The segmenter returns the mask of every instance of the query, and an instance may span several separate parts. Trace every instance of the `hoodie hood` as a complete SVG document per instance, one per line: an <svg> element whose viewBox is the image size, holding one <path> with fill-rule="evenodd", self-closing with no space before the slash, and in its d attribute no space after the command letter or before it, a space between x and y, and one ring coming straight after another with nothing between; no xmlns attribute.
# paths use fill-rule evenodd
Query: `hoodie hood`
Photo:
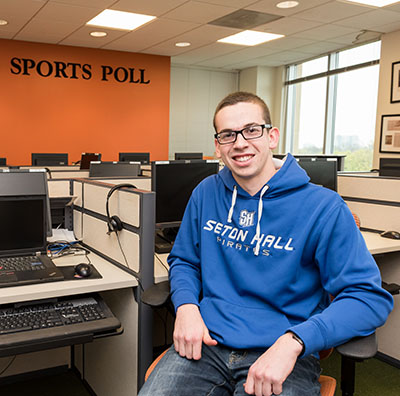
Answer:
<svg viewBox="0 0 400 396"><path fill-rule="evenodd" d="M283 160L273 159L275 168L278 170L270 180L266 182L259 192L252 197L259 200L258 207L256 230L256 237L258 241L254 250L254 253L257 257L259 254L261 239L258 237L262 234L260 225L262 217L263 207L263 197L274 198L306 185L310 179L306 172L297 164L297 162L291 154L288 154ZM232 190L232 197L231 206L228 215L227 222L231 223L238 194L249 197L248 193L238 185L231 172L226 166L217 174L222 180L227 189Z"/></svg>
<svg viewBox="0 0 400 396"><path fill-rule="evenodd" d="M289 153L283 160L273 159L274 165L277 171L271 179L267 181L265 185L261 188L259 192L252 197L258 200L266 185L268 185L268 191L266 195L264 192L264 197L273 198L287 193L294 189L296 189L305 185L310 181L310 179L306 172L298 165L296 159ZM225 167L217 174L222 180L225 186L233 193L236 185L238 195L239 194L245 196L249 199L250 195L243 189L242 189L234 178L228 167Z"/></svg>

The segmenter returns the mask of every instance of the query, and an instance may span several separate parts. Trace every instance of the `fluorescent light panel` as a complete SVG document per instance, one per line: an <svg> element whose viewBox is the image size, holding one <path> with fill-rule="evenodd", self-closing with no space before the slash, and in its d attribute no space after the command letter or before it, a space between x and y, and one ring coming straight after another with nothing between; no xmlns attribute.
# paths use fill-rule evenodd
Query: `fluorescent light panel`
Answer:
<svg viewBox="0 0 400 396"><path fill-rule="evenodd" d="M393 4L399 2L399 0L345 0L345 2L357 3L360 4L378 7L382 7Z"/></svg>
<svg viewBox="0 0 400 396"><path fill-rule="evenodd" d="M127 30L131 31L156 18L155 16L152 16L121 11L106 9L99 14L90 21L86 23L86 25L102 27L115 29L122 30Z"/></svg>
<svg viewBox="0 0 400 396"><path fill-rule="evenodd" d="M284 35L270 33L254 31L250 30L246 30L239 33L226 37L222 39L218 40L218 42L233 44L239 45L254 46L265 42L284 37Z"/></svg>

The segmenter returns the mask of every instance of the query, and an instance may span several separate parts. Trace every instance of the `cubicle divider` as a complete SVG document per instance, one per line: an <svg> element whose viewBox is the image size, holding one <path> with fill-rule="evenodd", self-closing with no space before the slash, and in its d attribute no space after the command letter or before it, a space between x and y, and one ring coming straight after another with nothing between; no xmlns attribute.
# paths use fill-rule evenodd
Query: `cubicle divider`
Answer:
<svg viewBox="0 0 400 396"><path fill-rule="evenodd" d="M375 173L364 173L344 174L338 174L338 192L353 212L359 216L361 222L361 226L364 230L380 232L386 230L396 230L400 231L400 178L383 177L379 176Z"/></svg>
<svg viewBox="0 0 400 396"><path fill-rule="evenodd" d="M338 191L351 210L359 216L361 224L361 230L365 231L364 234L372 234L387 230L396 230L400 232L400 178L378 176L377 173L338 174ZM395 304L393 310L384 326L377 330L379 352L377 356L396 367L400 367L400 338L398 337L400 320L400 295L394 295ZM374 258L379 267L383 281L390 283L400 284L400 250L395 250L387 253L380 253L374 254ZM382 239L382 247L390 241L396 243L396 241L377 236Z"/></svg>
<svg viewBox="0 0 400 396"><path fill-rule="evenodd" d="M107 197L114 184L86 179L74 179L72 183L72 194L75 198L73 206L74 232L77 238L81 239L83 245L109 261L110 265L114 265L133 275L138 280L139 286L134 289L133 294L138 306L137 341L137 384L138 390L144 379L145 371L152 359L152 312L150 308L141 303L140 297L143 290L152 285L154 278L154 237L155 215L155 193L143 190L130 188L123 188L115 190L108 199L110 216L118 216L123 226L122 230L117 232L110 232L108 226L108 217L106 211ZM96 356L98 352L91 346L87 346L91 351L92 356ZM107 387L106 383L101 387Z"/></svg>

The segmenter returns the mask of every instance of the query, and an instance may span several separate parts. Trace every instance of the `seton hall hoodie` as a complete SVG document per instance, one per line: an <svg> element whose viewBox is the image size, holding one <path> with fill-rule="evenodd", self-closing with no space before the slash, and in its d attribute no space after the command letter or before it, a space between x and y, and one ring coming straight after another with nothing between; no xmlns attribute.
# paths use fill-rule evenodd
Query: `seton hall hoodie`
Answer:
<svg viewBox="0 0 400 396"><path fill-rule="evenodd" d="M266 349L288 330L292 331L302 339L305 345L304 356L342 343L355 336L368 335L384 323L393 306L392 296L381 288L380 273L346 204L335 192L310 183L306 173L289 153L284 162L273 160L279 169L255 196L251 196L237 184L228 167L202 181L195 189L189 202L177 237L169 258L172 299L176 309L183 304L195 304L199 306L202 317L213 338L223 345L236 349ZM330 296L335 297L331 303Z"/></svg>

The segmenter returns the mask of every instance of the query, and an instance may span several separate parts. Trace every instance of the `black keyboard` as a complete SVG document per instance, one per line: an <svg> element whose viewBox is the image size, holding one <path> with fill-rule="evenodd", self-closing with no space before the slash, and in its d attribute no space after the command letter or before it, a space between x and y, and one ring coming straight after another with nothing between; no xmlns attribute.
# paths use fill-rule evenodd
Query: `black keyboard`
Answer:
<svg viewBox="0 0 400 396"><path fill-rule="evenodd" d="M93 337L118 329L121 325L119 321L111 312L103 300L98 296L66 298L42 302L31 302L4 306L0 306L0 356L6 356L12 354L23 353L43 349L92 341Z"/></svg>
<svg viewBox="0 0 400 396"><path fill-rule="evenodd" d="M40 270L46 268L40 260L40 259L34 256L20 256L18 257L0 258L0 270L15 271Z"/></svg>

